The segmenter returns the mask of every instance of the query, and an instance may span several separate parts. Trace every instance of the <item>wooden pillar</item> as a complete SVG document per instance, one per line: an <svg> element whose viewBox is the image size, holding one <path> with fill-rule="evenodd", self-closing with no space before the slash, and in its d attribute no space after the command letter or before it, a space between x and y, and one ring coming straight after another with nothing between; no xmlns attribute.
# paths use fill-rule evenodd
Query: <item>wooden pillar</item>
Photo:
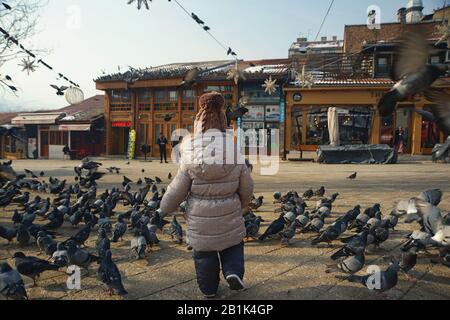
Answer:
<svg viewBox="0 0 450 320"><path fill-rule="evenodd" d="M182 128L183 114L182 107L183 89L179 89L181 90L178 90L178 120L177 129L178 129Z"/></svg>
<svg viewBox="0 0 450 320"><path fill-rule="evenodd" d="M134 130L137 132L138 123L137 114L138 114L137 109L137 94L133 89L131 92L131 120L132 122L130 130Z"/></svg>
<svg viewBox="0 0 450 320"><path fill-rule="evenodd" d="M111 121L110 104L109 95L106 91L104 98L104 113L105 117L104 118L105 124L105 128L106 138L105 136L106 142L106 155L111 155L112 151L113 140L112 137L112 130ZM38 145L39 143L39 137L38 138ZM38 131L38 136L39 136L39 132Z"/></svg>
<svg viewBox="0 0 450 320"><path fill-rule="evenodd" d="M370 144L378 144L380 143L380 139L381 119L381 115L380 115L376 105L373 106L373 107L375 111L374 116L373 122L373 126L371 132Z"/></svg>
<svg viewBox="0 0 450 320"><path fill-rule="evenodd" d="M413 111L411 115L412 119L411 121L412 125L412 137L411 141L412 145L411 154L413 155L417 155L422 153L421 143L422 123L422 118L418 113L414 112ZM417 103L415 106L416 109L423 109L424 104L422 103Z"/></svg>
<svg viewBox="0 0 450 320"><path fill-rule="evenodd" d="M287 155L291 150L291 142L292 136L291 138L292 126L292 115L293 107L289 94L287 94L286 97L286 108L285 113L286 121L285 134L286 140L285 138L286 144L285 146L286 152ZM280 136L280 141L284 138Z"/></svg>

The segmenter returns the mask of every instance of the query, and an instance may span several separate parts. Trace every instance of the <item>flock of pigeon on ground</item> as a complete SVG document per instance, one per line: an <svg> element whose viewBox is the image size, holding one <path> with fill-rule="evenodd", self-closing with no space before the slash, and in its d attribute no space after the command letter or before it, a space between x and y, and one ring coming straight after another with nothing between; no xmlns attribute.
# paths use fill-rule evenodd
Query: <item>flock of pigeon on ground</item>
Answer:
<svg viewBox="0 0 450 320"><path fill-rule="evenodd" d="M98 265L98 280L105 284L110 295L123 295L128 294L122 283L121 274L112 257L111 244L121 241L127 232L133 235L131 242L131 255L136 259L145 259L147 251L159 243L158 232L168 233L176 244L183 244L183 229L174 216L171 222L160 217L159 204L165 192L160 177L138 179L138 191L132 192L132 181L124 176L122 186L98 194L97 181L107 174L98 171L102 164L85 158L74 170L76 183L72 185L63 180L51 177L44 182L45 172L40 172L39 176L27 169L22 176L15 173L9 161L0 165L0 208L16 205L12 219L14 227L0 226L0 237L10 242L15 241L22 247L37 246L46 259L26 255L22 252L14 253L15 270L6 262L0 263L0 295L8 299L28 299L22 276L30 277L36 286L40 275L46 271L57 270L74 265L86 270L94 263ZM396 286L399 270L407 274L416 265L418 253L433 248L439 248L439 258L433 262L450 266L450 219L438 207L443 193L436 189L423 192L419 197L400 201L389 215L383 216L379 203L364 210L358 205L328 225L338 193L325 197L326 189L322 187L316 191L308 190L301 196L293 190L283 195L278 192L274 193L274 203L281 205L275 210L281 215L260 234L261 218L254 213L264 204L264 197L254 197L244 215L247 237L263 241L269 238L278 239L284 245L289 245L291 240L299 233L312 233L318 235L310 244L315 245L341 240L343 246L330 257L336 262L327 272L339 271L349 275L337 277L362 284L369 288L370 277L378 276L381 284L373 290L382 293ZM378 247L387 240L403 215L406 223L417 222L423 227L409 235L402 248L403 252L400 262L393 259L388 269L377 274L363 276L355 275L365 266L365 253L368 246ZM72 236L64 239L57 231L66 223L80 230ZM98 233L94 248L87 248L85 244L95 229ZM120 202L129 210L119 214L114 211ZM305 201L315 198L319 199L312 211ZM109 173L120 174L119 167L106 168ZM355 230L354 236L341 237L348 230ZM181 213L185 212L185 202L179 208ZM357 172L347 178L356 180ZM117 215L116 224L111 221ZM38 219L42 220L40 224L34 223ZM53 198L41 196L51 194ZM33 199L31 192L37 193ZM169 172L168 179L173 179Z"/></svg>

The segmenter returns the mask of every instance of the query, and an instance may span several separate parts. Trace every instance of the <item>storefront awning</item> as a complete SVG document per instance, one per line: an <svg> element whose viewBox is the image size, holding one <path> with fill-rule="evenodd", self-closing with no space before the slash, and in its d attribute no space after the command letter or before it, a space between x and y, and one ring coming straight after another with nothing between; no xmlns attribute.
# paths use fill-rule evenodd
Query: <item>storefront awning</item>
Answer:
<svg viewBox="0 0 450 320"><path fill-rule="evenodd" d="M89 124L63 124L59 125L59 130L62 131L88 131L91 129L91 125Z"/></svg>
<svg viewBox="0 0 450 320"><path fill-rule="evenodd" d="M27 114L20 114L11 120L11 123L14 125L39 124L55 124L57 120L66 115L63 113L29 113Z"/></svg>

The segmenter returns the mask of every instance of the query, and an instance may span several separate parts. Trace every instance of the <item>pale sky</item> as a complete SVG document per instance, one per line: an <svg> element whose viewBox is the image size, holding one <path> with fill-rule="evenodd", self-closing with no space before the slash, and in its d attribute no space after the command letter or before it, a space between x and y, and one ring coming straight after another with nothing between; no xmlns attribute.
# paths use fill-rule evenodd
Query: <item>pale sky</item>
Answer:
<svg viewBox="0 0 450 320"><path fill-rule="evenodd" d="M47 49L52 51L41 58L80 85L87 98L100 92L95 90L93 79L101 75L103 69L106 73L117 72L119 65L124 72L129 64L134 67L149 67L168 63L227 59L226 52L220 47L172 1L162 0L152 0L149 11L142 9L138 11L135 5L127 5L128 0L50 0L43 10L39 22L39 34L24 42L25 47ZM329 5L330 0L211 0L178 0L190 12L194 12L211 28L211 32L222 42L236 51L241 59L286 58L291 44L298 36L306 36L313 40ZM8 74L13 77L15 86L19 88L18 97L0 91L0 111L16 111L60 108L68 105L63 97L57 96L49 84L65 85L65 81L58 81L56 74L42 67L29 76L17 65L21 61L12 61L2 67L0 74ZM381 9L382 22L395 22L397 9L407 4L407 0L336 0L320 36L334 36L343 37L344 25L366 23L368 5L378 5ZM425 14L442 5L442 0L424 0Z"/></svg>

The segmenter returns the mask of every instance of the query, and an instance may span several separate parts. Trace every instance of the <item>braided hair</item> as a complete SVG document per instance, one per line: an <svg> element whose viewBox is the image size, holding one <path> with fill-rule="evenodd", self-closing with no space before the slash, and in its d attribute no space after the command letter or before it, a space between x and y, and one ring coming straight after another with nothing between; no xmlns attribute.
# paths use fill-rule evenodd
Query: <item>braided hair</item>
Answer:
<svg viewBox="0 0 450 320"><path fill-rule="evenodd" d="M215 92L211 92L201 96L199 101L200 109L196 117L194 128L195 133L201 133L203 134L207 131L211 129L216 129L222 132L225 132L227 128L226 116L224 112L224 107L225 101L223 97L220 93Z"/></svg>

